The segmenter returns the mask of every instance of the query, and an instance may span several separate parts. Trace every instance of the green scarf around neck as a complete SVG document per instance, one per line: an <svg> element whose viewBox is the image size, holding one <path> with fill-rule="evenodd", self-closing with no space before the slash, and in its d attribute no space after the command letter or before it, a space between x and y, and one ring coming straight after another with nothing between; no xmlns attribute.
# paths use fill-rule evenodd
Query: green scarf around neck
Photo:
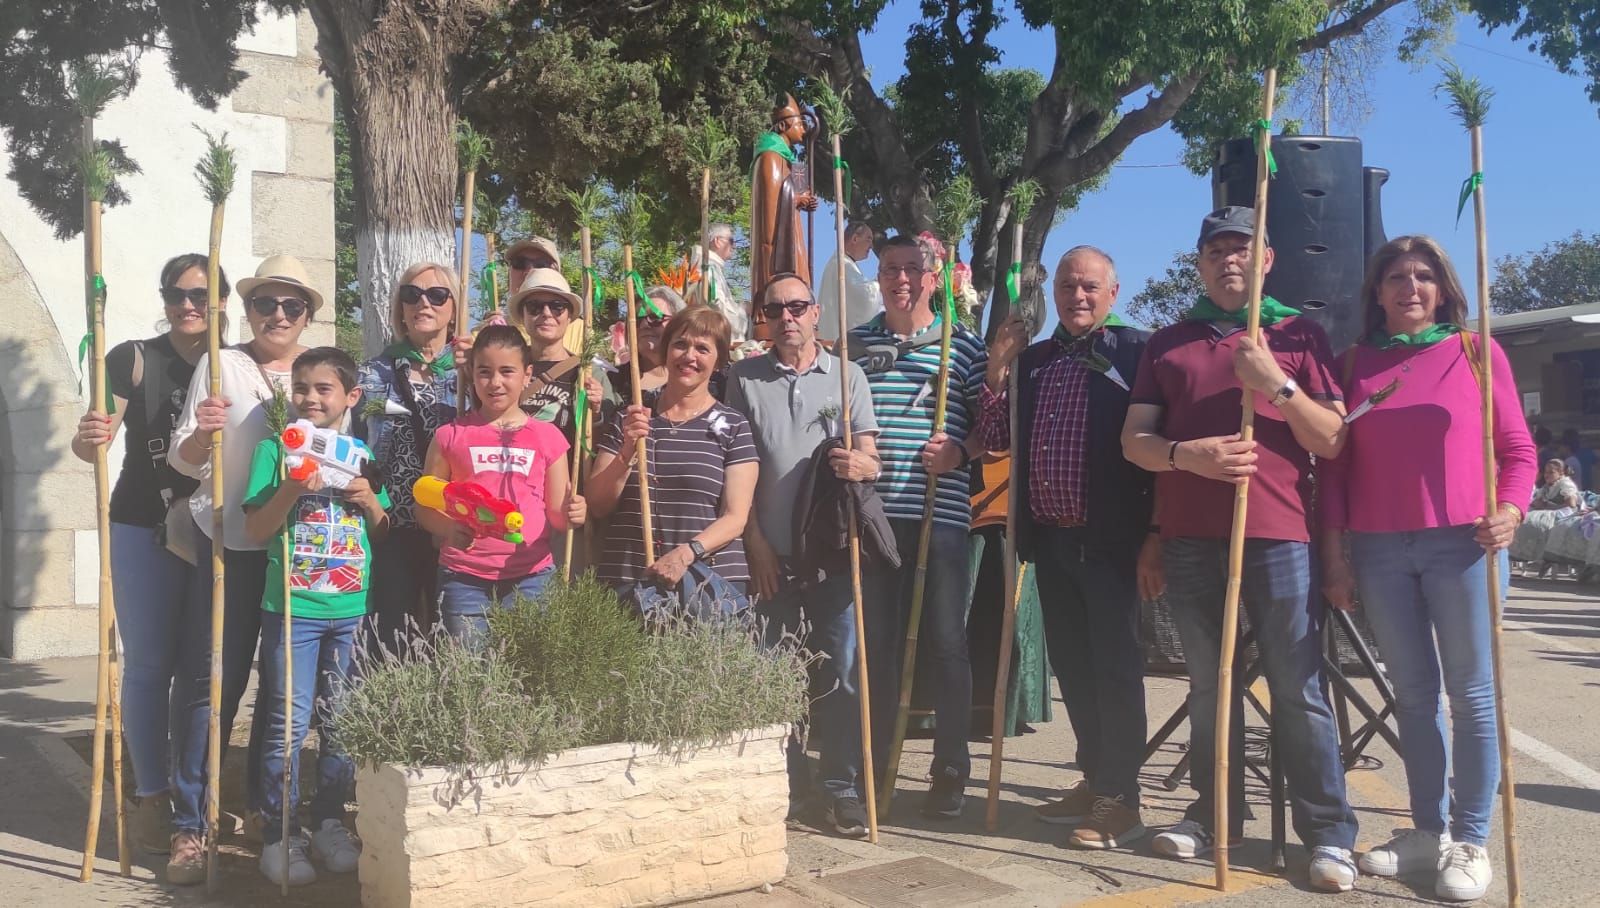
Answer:
<svg viewBox="0 0 1600 908"><path fill-rule="evenodd" d="M1229 312L1222 309L1207 296L1202 295L1185 314L1185 320L1196 321L1230 322L1237 324L1245 324L1248 317L1248 305L1235 312ZM1274 325L1286 319L1300 314L1297 310L1280 302L1269 296L1263 296L1260 308L1260 321L1262 325Z"/></svg>
<svg viewBox="0 0 1600 908"><path fill-rule="evenodd" d="M1369 344L1381 350L1387 350L1403 346L1419 348L1427 347L1454 336L1462 330L1458 325L1447 323L1435 324L1424 330L1415 334L1405 334L1389 335L1384 328L1377 328L1366 339Z"/></svg>
<svg viewBox="0 0 1600 908"><path fill-rule="evenodd" d="M791 164L797 162L797 155L787 139L775 132L770 130L761 134L754 147L753 159L758 159L761 154L767 152L777 153Z"/></svg>
<svg viewBox="0 0 1600 908"><path fill-rule="evenodd" d="M384 358L392 360L402 358L412 361L427 369L434 378L441 378L449 374L454 368L453 356L450 346L446 345L434 359L428 360L420 350L408 340L400 340L384 351Z"/></svg>
<svg viewBox="0 0 1600 908"><path fill-rule="evenodd" d="M1099 326L1077 337L1071 334L1064 325L1058 324L1052 336L1066 351L1066 355L1079 358L1087 369L1102 374L1107 374L1112 366L1110 360L1094 349L1094 340L1105 327L1125 327L1126 323L1114 313L1109 313Z"/></svg>

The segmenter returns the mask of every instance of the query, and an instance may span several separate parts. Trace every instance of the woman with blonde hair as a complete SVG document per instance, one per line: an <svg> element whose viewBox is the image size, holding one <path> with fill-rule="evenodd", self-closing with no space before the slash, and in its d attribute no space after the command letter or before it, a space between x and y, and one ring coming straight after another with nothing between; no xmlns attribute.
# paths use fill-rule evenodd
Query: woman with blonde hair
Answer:
<svg viewBox="0 0 1600 908"><path fill-rule="evenodd" d="M1500 346L1466 331L1466 294L1440 245L1425 236L1403 236L1388 243L1372 257L1363 287L1365 336L1341 358L1345 399L1351 413L1343 452L1324 466L1321 500L1325 592L1333 606L1349 610L1358 591L1395 689L1396 711L1414 826L1360 857L1360 869L1380 877L1434 872L1436 896L1451 901L1482 897L1493 875L1486 846L1500 773L1487 580L1488 558L1500 558L1502 582L1510 576L1505 551L1523 517L1535 474L1536 450L1526 425L1509 362ZM1491 343L1497 514L1484 514L1483 426L1479 344ZM1441 671L1453 732L1447 747Z"/></svg>
<svg viewBox="0 0 1600 908"><path fill-rule="evenodd" d="M368 444L383 472L391 505L389 534L373 546L371 598L374 626L381 642L393 645L395 634L405 630L408 618L425 625L437 596L438 542L419 524L412 486L423 473L424 459L436 429L456 419L458 376L449 342L457 304L458 277L451 266L422 261L407 268L396 282L388 313L395 341L379 355L362 364L357 377L364 394L355 430Z"/></svg>

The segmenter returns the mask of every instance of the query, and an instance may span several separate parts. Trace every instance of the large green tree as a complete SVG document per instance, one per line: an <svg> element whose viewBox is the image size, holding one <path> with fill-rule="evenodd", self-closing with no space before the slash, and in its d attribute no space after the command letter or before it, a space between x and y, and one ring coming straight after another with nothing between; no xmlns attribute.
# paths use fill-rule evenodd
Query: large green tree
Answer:
<svg viewBox="0 0 1600 908"><path fill-rule="evenodd" d="M1134 320L1153 330L1159 329L1180 321L1185 313L1206 290L1199 276L1197 251L1178 252L1162 277L1148 277L1143 288L1128 301L1127 311Z"/></svg>
<svg viewBox="0 0 1600 908"><path fill-rule="evenodd" d="M1492 307L1496 313L1511 313L1569 305L1600 303L1600 233L1585 234L1579 231L1566 238L1549 243L1537 251L1517 256L1507 256L1496 262L1496 271L1491 290Z"/></svg>

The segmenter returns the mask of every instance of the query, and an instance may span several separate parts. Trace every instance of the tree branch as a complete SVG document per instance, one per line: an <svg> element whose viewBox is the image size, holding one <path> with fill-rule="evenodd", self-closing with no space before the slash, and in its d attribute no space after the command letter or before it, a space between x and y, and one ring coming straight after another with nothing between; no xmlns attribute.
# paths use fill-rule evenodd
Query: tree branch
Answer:
<svg viewBox="0 0 1600 908"><path fill-rule="evenodd" d="M982 114L977 95L980 72L973 59L973 46L985 40L988 29L977 23L970 39L962 34L959 21L961 9L960 0L946 0L941 28L950 47L955 71L954 85L959 104L958 116L959 126L958 142L963 158L970 169L975 186L981 196L988 197L995 193L995 177L984 140L982 126Z"/></svg>
<svg viewBox="0 0 1600 908"><path fill-rule="evenodd" d="M1040 164L1037 175L1048 191L1056 193L1104 170L1137 138L1166 124L1190 98L1202 79L1202 71L1196 70L1172 82L1159 94L1150 97L1143 106L1126 114L1106 136L1080 154L1071 155L1071 147L1065 145Z"/></svg>
<svg viewBox="0 0 1600 908"><path fill-rule="evenodd" d="M1326 28L1297 45L1297 52L1303 54L1312 51L1326 48L1336 41L1354 36L1362 31L1372 20L1392 8L1399 5L1404 0L1375 0L1371 4L1345 19ZM1336 0L1329 0L1330 10L1337 5Z"/></svg>

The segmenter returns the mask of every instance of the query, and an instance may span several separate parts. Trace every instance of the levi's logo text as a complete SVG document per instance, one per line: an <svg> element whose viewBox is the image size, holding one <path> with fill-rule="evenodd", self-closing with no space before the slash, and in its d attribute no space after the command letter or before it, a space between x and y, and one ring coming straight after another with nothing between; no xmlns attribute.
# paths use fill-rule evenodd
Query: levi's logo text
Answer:
<svg viewBox="0 0 1600 908"><path fill-rule="evenodd" d="M519 473L526 476L531 474L535 459L535 452L526 449L502 447L483 447L475 446L469 448L473 466L475 472Z"/></svg>

